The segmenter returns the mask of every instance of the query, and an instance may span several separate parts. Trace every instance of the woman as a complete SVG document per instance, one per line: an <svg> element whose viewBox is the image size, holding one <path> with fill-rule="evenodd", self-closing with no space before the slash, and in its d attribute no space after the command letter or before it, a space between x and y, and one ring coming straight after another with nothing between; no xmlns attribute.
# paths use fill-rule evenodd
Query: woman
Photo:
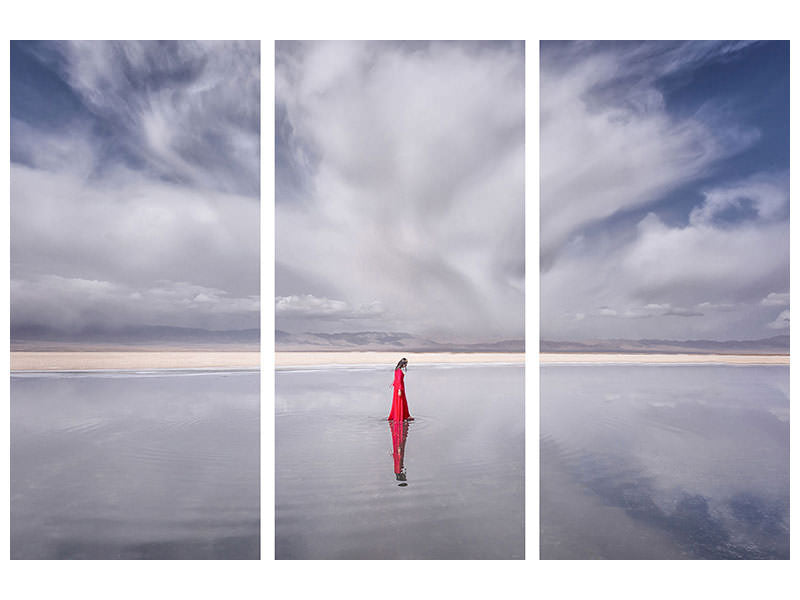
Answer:
<svg viewBox="0 0 800 600"><path fill-rule="evenodd" d="M397 363L394 374L394 381L392 385L394 389L393 394L393 401L391 411L388 420L395 421L413 420L409 413L404 384L404 375L408 362L406 358L403 358Z"/></svg>

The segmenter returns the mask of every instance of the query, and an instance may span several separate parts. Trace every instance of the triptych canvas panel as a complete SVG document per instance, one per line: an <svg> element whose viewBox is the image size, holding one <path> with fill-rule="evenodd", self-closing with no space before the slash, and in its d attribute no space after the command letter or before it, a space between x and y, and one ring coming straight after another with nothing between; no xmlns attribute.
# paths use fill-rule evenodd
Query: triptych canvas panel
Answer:
<svg viewBox="0 0 800 600"><path fill-rule="evenodd" d="M10 466L10 558L16 559L260 559L262 544L274 545L274 559L789 559L789 42L277 41L12 41L10 45ZM261 295L263 257L274 263L274 300ZM274 482L274 511L264 511L263 472ZM262 443L274 448L274 463L261 468ZM274 214L274 232L259 227L262 211ZM540 385L526 386L526 355ZM526 65L538 74L538 90L526 84ZM526 511L531 489L538 495L538 514ZM525 338L530 322L539 323L540 340ZM274 145L274 164L263 161L260 148ZM538 448L538 464L526 463L526 446ZM275 329L263 329L261 316L274 312ZM274 523L274 539L261 539L264 522ZM274 140L261 135L265 121L274 122ZM524 426L529 415L538 413L538 432ZM274 175L274 190L261 185L264 171ZM538 233L525 225L526 214L538 220ZM265 412L275 429L264 437ZM275 87L261 92L264 72Z"/></svg>

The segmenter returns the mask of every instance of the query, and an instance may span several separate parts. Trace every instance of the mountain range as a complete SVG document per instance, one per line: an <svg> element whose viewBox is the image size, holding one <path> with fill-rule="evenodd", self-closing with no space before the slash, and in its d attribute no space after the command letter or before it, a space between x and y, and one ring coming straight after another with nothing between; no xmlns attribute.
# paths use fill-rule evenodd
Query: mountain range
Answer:
<svg viewBox="0 0 800 600"><path fill-rule="evenodd" d="M239 350L259 350L260 329L222 330L160 326L147 326L114 328L87 328L77 331L67 332L39 326L11 326L11 350L61 350L77 348L109 349L164 348ZM473 343L451 343L436 341L402 332L382 332L374 331L327 333L312 332L294 333L275 330L275 351L395 351L418 352L525 352L525 341L520 339ZM714 340L616 339L591 340L582 342L541 340L539 350L544 353L681 353L704 354L788 354L790 337L785 334L762 339L718 341Z"/></svg>
<svg viewBox="0 0 800 600"><path fill-rule="evenodd" d="M258 351L260 343L260 330L256 328L239 330L210 330L206 329L163 326L146 326L111 328L93 327L85 328L75 331L64 331L41 326L12 326L10 333L12 350L58 350L90 348L100 350L123 349L162 348L241 350Z"/></svg>
<svg viewBox="0 0 800 600"><path fill-rule="evenodd" d="M449 343L439 342L402 332L380 332L374 331L330 333L293 333L277 330L275 334L276 351L395 351L418 352L524 352L524 340L505 340L493 342L473 343Z"/></svg>
<svg viewBox="0 0 800 600"><path fill-rule="evenodd" d="M789 335L780 335L771 337L753 340L734 340L724 341L702 340L682 340L645 339L639 340L616 339L596 340L581 342L575 342L540 340L540 352L548 353L673 353L712 354L789 354Z"/></svg>

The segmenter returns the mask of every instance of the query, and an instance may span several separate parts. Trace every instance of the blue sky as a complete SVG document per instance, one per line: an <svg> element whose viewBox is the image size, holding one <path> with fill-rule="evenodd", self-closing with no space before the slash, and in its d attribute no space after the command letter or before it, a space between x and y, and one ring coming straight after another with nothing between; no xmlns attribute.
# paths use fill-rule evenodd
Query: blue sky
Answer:
<svg viewBox="0 0 800 600"><path fill-rule="evenodd" d="M542 42L541 51L541 338L578 341L598 338L749 339L788 333L789 311L789 194L789 45L782 42Z"/></svg>
<svg viewBox="0 0 800 600"><path fill-rule="evenodd" d="M85 330L159 325L222 329L238 329L259 327L259 156L259 42L11 42L11 292L12 328L18 332L33 326L78 335Z"/></svg>
<svg viewBox="0 0 800 600"><path fill-rule="evenodd" d="M524 44L517 42L279 42L276 46L276 328L288 332L403 332L443 342L473 343L524 338Z"/></svg>

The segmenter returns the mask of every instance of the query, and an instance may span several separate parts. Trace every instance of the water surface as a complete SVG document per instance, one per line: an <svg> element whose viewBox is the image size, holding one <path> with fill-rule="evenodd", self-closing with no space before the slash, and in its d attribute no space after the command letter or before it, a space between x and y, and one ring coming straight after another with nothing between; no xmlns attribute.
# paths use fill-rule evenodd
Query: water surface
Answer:
<svg viewBox="0 0 800 600"><path fill-rule="evenodd" d="M463 559L507 559L524 557L524 366L410 366L405 380L410 412L417 420L393 427L386 420L391 402L392 368L328 368L285 370L276 372L276 557L280 559Z"/></svg>
<svg viewBox="0 0 800 600"><path fill-rule="evenodd" d="M541 367L540 452L540 549L542 558L677 559L784 559L789 557L789 369L785 366L656 366L550 365Z"/></svg>
<svg viewBox="0 0 800 600"><path fill-rule="evenodd" d="M198 371L170 371L43 373L12 374L11 382L11 557L19 559L257 559L259 555L259 375L257 371L220 372Z"/></svg>

